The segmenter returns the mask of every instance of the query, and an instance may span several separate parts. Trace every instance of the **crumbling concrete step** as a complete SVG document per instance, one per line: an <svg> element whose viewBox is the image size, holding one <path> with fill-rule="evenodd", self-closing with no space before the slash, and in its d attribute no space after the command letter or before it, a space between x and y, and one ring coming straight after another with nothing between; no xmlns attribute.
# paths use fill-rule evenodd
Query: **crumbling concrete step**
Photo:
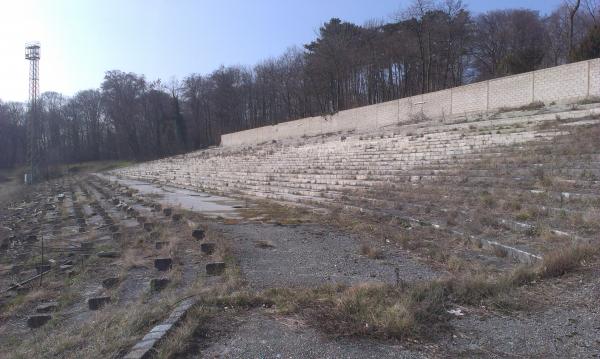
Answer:
<svg viewBox="0 0 600 359"><path fill-rule="evenodd" d="M183 301L171 312L170 316L159 324L155 326L138 342L133 346L129 353L124 356L124 359L144 359L152 357L155 348L161 340L162 340L178 325L184 320L187 313L197 301L195 298L190 298Z"/></svg>

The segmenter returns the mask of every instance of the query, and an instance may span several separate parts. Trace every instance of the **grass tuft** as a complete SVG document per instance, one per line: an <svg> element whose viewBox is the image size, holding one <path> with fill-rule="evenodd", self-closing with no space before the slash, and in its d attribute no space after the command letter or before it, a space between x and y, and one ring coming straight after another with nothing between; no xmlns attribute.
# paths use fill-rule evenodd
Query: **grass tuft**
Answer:
<svg viewBox="0 0 600 359"><path fill-rule="evenodd" d="M545 278L559 277L571 271L578 269L582 264L586 260L599 253L598 247L585 244L587 245L578 245L554 251L545 255L541 269L539 273L540 277Z"/></svg>
<svg viewBox="0 0 600 359"><path fill-rule="evenodd" d="M267 240L260 240L255 242L256 246L260 248L267 249L275 248L275 246L271 241Z"/></svg>
<svg viewBox="0 0 600 359"><path fill-rule="evenodd" d="M360 248L360 252L361 254L366 256L371 259L383 259L384 257L383 253L380 249L374 248L367 244L363 244Z"/></svg>

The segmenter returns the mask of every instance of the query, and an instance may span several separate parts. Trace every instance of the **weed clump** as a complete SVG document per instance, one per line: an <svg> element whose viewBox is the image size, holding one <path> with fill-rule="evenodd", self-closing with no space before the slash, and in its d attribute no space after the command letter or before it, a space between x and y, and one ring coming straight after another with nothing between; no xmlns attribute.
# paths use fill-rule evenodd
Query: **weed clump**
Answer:
<svg viewBox="0 0 600 359"><path fill-rule="evenodd" d="M545 107L545 106L544 102L540 101L535 101L528 104L522 106L514 107L502 107L498 109L499 113L515 111L524 111L539 110Z"/></svg>
<svg viewBox="0 0 600 359"><path fill-rule="evenodd" d="M336 296L316 298L306 302L302 311L311 318L314 323L326 333L341 336L368 336L382 338L402 338L414 336L428 336L435 333L435 329L444 326L449 316L445 308L446 296L444 287L438 282L426 282L405 289L383 284L364 284L345 288L341 291L335 292Z"/></svg>
<svg viewBox="0 0 600 359"><path fill-rule="evenodd" d="M598 247L587 245L578 245L565 249L557 250L546 255L544 258L539 274L541 278L549 278L561 276L580 267L585 260L589 259L598 253L599 251Z"/></svg>
<svg viewBox="0 0 600 359"><path fill-rule="evenodd" d="M255 243L255 244L257 247L265 249L270 249L275 247L275 246L271 241L265 240L260 240Z"/></svg>
<svg viewBox="0 0 600 359"><path fill-rule="evenodd" d="M366 256L371 259L381 259L385 256L383 256L383 252L379 249L375 248L372 247L367 244L363 244L360 249L361 254Z"/></svg>

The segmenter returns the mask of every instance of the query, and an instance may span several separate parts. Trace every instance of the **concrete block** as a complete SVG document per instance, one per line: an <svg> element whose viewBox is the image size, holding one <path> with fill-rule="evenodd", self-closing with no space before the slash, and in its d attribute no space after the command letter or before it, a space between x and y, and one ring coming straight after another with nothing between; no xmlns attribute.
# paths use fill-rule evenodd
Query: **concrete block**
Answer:
<svg viewBox="0 0 600 359"><path fill-rule="evenodd" d="M150 232L154 230L155 226L155 224L151 222L145 222L143 225L144 230L147 230L145 231Z"/></svg>
<svg viewBox="0 0 600 359"><path fill-rule="evenodd" d="M201 247L201 252L208 255L212 255L214 253L216 246L216 244L214 243L202 243L200 247Z"/></svg>
<svg viewBox="0 0 600 359"><path fill-rule="evenodd" d="M91 310L97 310L101 308L105 305L111 302L111 297L109 296L102 296L100 297L89 298L87 302L88 302L88 308Z"/></svg>
<svg viewBox="0 0 600 359"><path fill-rule="evenodd" d="M39 274L44 273L51 270L51 265L47 264L42 264L44 265L37 265L36 268L36 273Z"/></svg>
<svg viewBox="0 0 600 359"><path fill-rule="evenodd" d="M27 321L27 325L28 327L33 329L38 328L44 325L53 318L51 317L53 316L46 314L41 314L39 315L33 315L28 317Z"/></svg>
<svg viewBox="0 0 600 359"><path fill-rule="evenodd" d="M214 276L223 274L226 268L226 264L223 262L212 262L214 263L210 263L206 264L206 273L209 275Z"/></svg>
<svg viewBox="0 0 600 359"><path fill-rule="evenodd" d="M192 237L196 239L201 240L205 238L205 233L204 229L194 229L192 232Z"/></svg>
<svg viewBox="0 0 600 359"><path fill-rule="evenodd" d="M120 253L116 251L101 251L96 254L96 255L101 258L118 258L120 255Z"/></svg>
<svg viewBox="0 0 600 359"><path fill-rule="evenodd" d="M159 250L169 245L169 242L159 241L160 242L155 242L155 249Z"/></svg>
<svg viewBox="0 0 600 359"><path fill-rule="evenodd" d="M154 260L154 266L157 270L162 271L166 271L171 269L172 267L172 259L170 258L158 258Z"/></svg>
<svg viewBox="0 0 600 359"><path fill-rule="evenodd" d="M102 284L103 288L108 289L114 288L114 287L118 285L119 281L119 278L117 277L108 277L110 278L105 278L102 282Z"/></svg>
<svg viewBox="0 0 600 359"><path fill-rule="evenodd" d="M161 291L166 288L169 284L170 283L170 279L166 278L155 278L150 280L150 288L151 290L156 292Z"/></svg>
<svg viewBox="0 0 600 359"><path fill-rule="evenodd" d="M47 313L56 311L58 307L58 303L56 302L47 302L41 304L36 307L36 312L39 313Z"/></svg>

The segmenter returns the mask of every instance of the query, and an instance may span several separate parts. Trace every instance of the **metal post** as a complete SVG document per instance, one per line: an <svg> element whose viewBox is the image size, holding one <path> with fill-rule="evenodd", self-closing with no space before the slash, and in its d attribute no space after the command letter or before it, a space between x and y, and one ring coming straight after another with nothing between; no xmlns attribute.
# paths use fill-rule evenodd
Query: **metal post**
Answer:
<svg viewBox="0 0 600 359"><path fill-rule="evenodd" d="M42 282L44 271L44 266L43 268L44 262L44 239L42 234L41 237L41 254L40 273L40 286L42 286Z"/></svg>

